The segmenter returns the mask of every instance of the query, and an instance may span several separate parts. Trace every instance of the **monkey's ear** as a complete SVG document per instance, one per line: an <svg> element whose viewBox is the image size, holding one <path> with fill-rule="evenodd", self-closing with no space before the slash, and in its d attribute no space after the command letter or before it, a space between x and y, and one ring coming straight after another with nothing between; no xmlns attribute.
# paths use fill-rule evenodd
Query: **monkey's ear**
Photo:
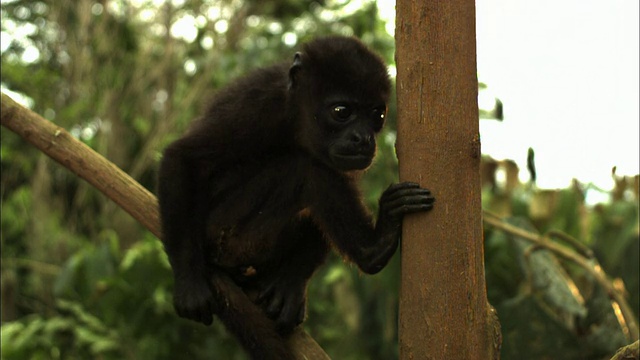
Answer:
<svg viewBox="0 0 640 360"><path fill-rule="evenodd" d="M297 76L299 72L302 68L302 55L300 52L296 52L294 56L293 62L290 68L289 73L289 88L291 89L295 84L297 80Z"/></svg>

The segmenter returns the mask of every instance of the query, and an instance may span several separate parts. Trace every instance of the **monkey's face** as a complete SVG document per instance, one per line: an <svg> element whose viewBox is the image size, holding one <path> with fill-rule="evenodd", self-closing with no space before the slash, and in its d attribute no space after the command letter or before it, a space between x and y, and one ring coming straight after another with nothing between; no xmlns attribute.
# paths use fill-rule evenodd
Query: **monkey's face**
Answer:
<svg viewBox="0 0 640 360"><path fill-rule="evenodd" d="M386 67L380 58L359 42L349 39L334 37L328 37L314 42L295 55L289 72L291 104L296 104L296 115L298 119L296 131L296 142L314 157L330 167L340 171L365 170L372 162L376 149L375 135L382 129L386 114L386 103L389 97L391 85Z"/></svg>
<svg viewBox="0 0 640 360"><path fill-rule="evenodd" d="M370 166L376 151L376 135L383 126L386 114L386 105L382 103L367 104L349 99L330 101L322 105L316 115L316 124L323 135L324 141L317 145L324 147L319 150L321 157L325 157L325 162L336 169L342 171L363 170Z"/></svg>

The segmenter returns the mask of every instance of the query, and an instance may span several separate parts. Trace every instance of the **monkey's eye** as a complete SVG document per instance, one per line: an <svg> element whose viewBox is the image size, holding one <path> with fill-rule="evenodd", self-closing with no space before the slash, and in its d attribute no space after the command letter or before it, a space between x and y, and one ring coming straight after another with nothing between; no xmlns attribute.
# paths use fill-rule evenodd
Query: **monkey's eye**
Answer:
<svg viewBox="0 0 640 360"><path fill-rule="evenodd" d="M373 110L371 115L373 120L378 121L382 121L385 119L386 115L386 108L382 107L380 107Z"/></svg>
<svg viewBox="0 0 640 360"><path fill-rule="evenodd" d="M348 106L344 105L336 105L331 109L331 113L334 119L338 121L343 122L349 120L352 116L353 112L352 111Z"/></svg>

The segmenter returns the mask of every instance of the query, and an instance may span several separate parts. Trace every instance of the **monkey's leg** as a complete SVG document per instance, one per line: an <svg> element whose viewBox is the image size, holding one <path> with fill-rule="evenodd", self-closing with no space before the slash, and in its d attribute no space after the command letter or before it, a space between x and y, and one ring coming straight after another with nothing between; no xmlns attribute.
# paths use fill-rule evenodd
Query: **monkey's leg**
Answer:
<svg viewBox="0 0 640 360"><path fill-rule="evenodd" d="M310 219L303 219L298 224L284 232L282 236L290 236L291 247L277 269L261 282L259 295L256 301L265 311L270 318L274 320L278 331L283 334L289 333L298 325L304 321L306 310L306 294L307 282L314 272L325 260L329 250L328 244L323 238L320 232Z"/></svg>

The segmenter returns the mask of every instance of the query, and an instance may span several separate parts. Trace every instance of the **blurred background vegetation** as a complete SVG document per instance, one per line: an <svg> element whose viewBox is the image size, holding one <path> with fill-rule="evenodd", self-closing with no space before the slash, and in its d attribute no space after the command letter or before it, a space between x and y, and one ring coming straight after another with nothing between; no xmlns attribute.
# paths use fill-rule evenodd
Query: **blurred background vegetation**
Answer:
<svg viewBox="0 0 640 360"><path fill-rule="evenodd" d="M386 31L374 1L306 0L157 0L16 0L2 2L2 35L1 74L2 89L17 100L61 126L126 171L149 190L154 191L157 166L163 148L182 133L216 89L252 68L290 58L297 44L323 34L356 35L393 63L394 39ZM218 322L209 328L176 317L171 306L172 275L160 242L104 196L3 127L1 134L1 209L2 359L105 359L246 358ZM584 270L560 260L548 251L536 251L535 261L529 244L487 227L485 234L486 273L490 302L497 308L503 330L503 359L605 359L630 340L610 298ZM483 207L523 228L542 233L556 228L578 239L592 251L616 288L625 292L637 319L639 307L639 276L638 179L614 175L617 187L608 194L608 201L593 205L584 202L589 185L576 182L569 189L547 190L519 182L515 163L483 158ZM309 288L309 315L305 327L333 359L397 359L397 307L399 256L379 275L366 278L334 256L315 276ZM381 135L378 159L361 184L372 209L383 189L397 178L393 103L389 125ZM481 117L490 118L494 115L481 110Z"/></svg>

